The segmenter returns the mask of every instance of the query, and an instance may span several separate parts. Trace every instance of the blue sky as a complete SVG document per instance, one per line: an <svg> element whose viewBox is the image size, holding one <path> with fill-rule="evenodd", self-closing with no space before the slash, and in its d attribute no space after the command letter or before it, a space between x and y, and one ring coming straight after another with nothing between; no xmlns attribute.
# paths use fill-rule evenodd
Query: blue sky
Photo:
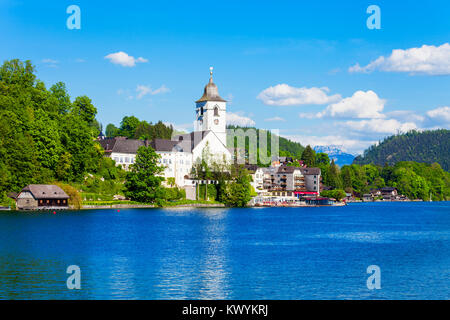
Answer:
<svg viewBox="0 0 450 320"><path fill-rule="evenodd" d="M29 59L36 65L38 77L49 86L58 81L65 82L72 98L85 94L91 98L98 110L98 119L105 125L111 123L118 125L124 115L133 115L151 122L160 120L171 123L177 128L192 129L195 103L208 80L210 66L214 66L214 80L222 97L230 101L228 108L230 122L270 129L279 129L282 135L305 144L335 144L352 153L357 153L386 136L407 129L450 128L450 1L241 1L61 1L26 1L0 0L0 57L2 61L14 58ZM81 8L81 30L68 30L66 7L75 4ZM365 13L368 5L377 5L381 11L381 29L367 29L366 21L371 14Z"/></svg>

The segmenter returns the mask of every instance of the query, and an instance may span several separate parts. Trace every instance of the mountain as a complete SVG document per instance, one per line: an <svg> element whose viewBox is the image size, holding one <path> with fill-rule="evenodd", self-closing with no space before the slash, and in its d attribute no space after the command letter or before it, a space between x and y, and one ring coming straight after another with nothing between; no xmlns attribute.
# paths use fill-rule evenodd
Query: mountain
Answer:
<svg viewBox="0 0 450 320"><path fill-rule="evenodd" d="M341 146L331 145L327 146L315 146L314 149L316 152L325 153L329 155L330 159L334 159L336 164L340 166L352 164L353 160L354 160L355 156L351 154L343 152Z"/></svg>
<svg viewBox="0 0 450 320"><path fill-rule="evenodd" d="M388 164L393 165L401 161L413 161L427 163L439 163L444 170L450 171L450 130L442 129L418 132L414 130L403 134L394 135L386 138L377 145L373 145L364 151L363 155L355 158L353 163L358 164L367 164L371 163L381 165Z"/></svg>

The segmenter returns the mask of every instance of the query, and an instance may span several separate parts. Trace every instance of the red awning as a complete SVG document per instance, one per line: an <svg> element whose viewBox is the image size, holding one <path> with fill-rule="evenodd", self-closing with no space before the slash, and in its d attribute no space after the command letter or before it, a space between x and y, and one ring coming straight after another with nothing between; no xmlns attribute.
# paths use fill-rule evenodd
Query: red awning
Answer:
<svg viewBox="0 0 450 320"><path fill-rule="evenodd" d="M294 194L298 194L303 195L301 194L308 195L316 195L319 193L315 192L294 192Z"/></svg>

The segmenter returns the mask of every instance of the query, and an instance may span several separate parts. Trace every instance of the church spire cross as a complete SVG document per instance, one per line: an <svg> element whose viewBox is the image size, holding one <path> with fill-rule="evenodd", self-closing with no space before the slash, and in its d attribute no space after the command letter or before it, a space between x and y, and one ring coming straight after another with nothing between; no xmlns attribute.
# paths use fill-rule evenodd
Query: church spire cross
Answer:
<svg viewBox="0 0 450 320"><path fill-rule="evenodd" d="M214 82L213 81L212 74L213 76L213 67L212 66L208 69L210 69L210 83Z"/></svg>

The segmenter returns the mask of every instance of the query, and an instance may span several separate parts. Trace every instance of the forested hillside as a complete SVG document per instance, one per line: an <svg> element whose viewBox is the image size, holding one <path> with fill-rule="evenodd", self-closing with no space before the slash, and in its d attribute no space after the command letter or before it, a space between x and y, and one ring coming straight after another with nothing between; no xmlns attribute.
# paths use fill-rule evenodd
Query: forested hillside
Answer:
<svg viewBox="0 0 450 320"><path fill-rule="evenodd" d="M279 156L291 156L300 159L302 154L305 147L300 144L301 143L291 141L291 140L284 138L280 136L279 139ZM243 129L245 133L245 131L249 129L253 130L257 130L257 145L259 151L260 141L260 136L265 132L267 133L268 155L270 154L271 138L271 133L261 129L257 129L253 127L242 127L230 125L226 129ZM229 148L234 146L232 138L229 134L227 138L227 144ZM247 138L246 149L248 153L248 140Z"/></svg>
<svg viewBox="0 0 450 320"><path fill-rule="evenodd" d="M96 194L95 199L101 194L115 195L123 189L124 171L109 158L103 157L103 148L95 141L101 129L101 124L95 119L97 110L88 96L81 96L71 100L64 83L59 82L48 88L36 76L34 67L30 61L23 62L16 59L5 62L0 68L0 204L7 201L6 194L12 191L17 192L29 184L64 182L71 185L84 192ZM119 128L109 125L107 129L110 136L121 135L132 138L148 139L157 138L170 138L173 130L171 126L166 126L160 121L154 124L131 117L124 117Z"/></svg>
<svg viewBox="0 0 450 320"><path fill-rule="evenodd" d="M391 136L385 139L378 145L374 145L367 149L362 156L359 156L354 159L354 164L372 164L382 165L386 164L393 165L401 161L413 161L427 163L439 163L444 170L450 171L450 130L442 129L426 131L421 132L415 131L411 131L407 133Z"/></svg>
<svg viewBox="0 0 450 320"><path fill-rule="evenodd" d="M95 143L94 139L99 133L100 126L95 117L97 111L87 96L78 97L71 101L64 84L60 82L47 89L42 81L36 78L33 67L30 61L22 62L18 60L11 60L4 63L0 68L0 196L10 191L19 191L29 183L44 183L55 180L64 181L82 181L88 171L94 173L100 171L102 159L102 150L99 144Z"/></svg>
<svg viewBox="0 0 450 320"><path fill-rule="evenodd" d="M114 124L108 124L106 127L106 137L111 138L118 136L126 137L132 139L146 139L151 140L156 138L167 139L171 139L171 137L174 132L172 125L166 126L161 120L154 124L148 122L144 120L140 120L134 116L125 116L122 120L118 129Z"/></svg>

